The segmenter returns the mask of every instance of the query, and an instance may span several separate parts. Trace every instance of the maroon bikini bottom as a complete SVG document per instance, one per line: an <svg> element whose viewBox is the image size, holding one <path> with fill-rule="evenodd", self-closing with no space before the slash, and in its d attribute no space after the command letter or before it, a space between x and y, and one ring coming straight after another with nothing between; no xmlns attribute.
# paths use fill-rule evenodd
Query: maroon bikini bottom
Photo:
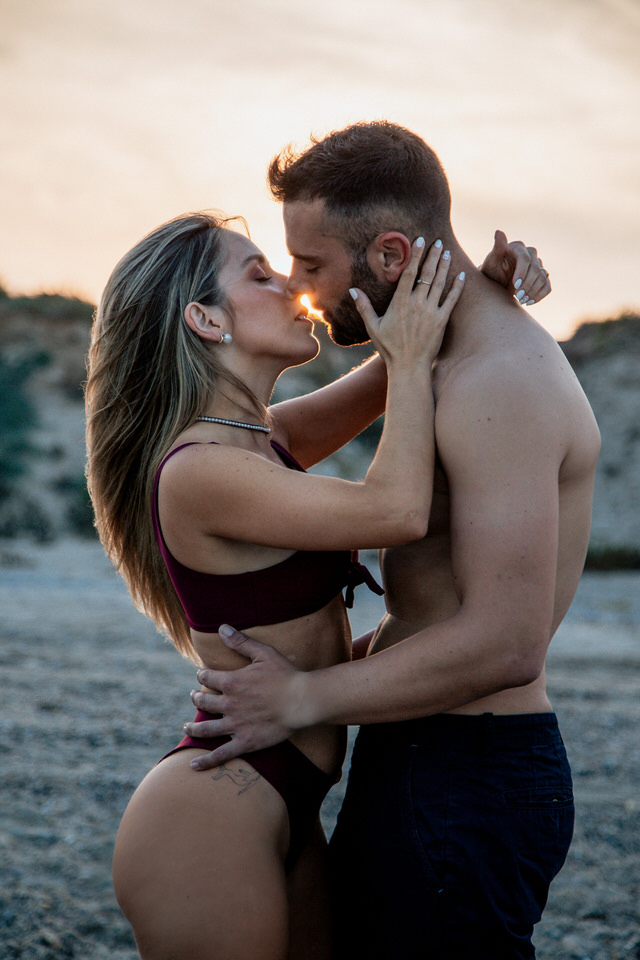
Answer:
<svg viewBox="0 0 640 960"><path fill-rule="evenodd" d="M288 740L275 746L242 755L242 759L271 784L284 800L288 812L290 831L289 849L285 861L285 868L288 873L292 868L309 838L322 803L328 791L336 781L319 768ZM212 751L229 740L229 735L210 738L194 738L186 735L183 740L162 759L170 756L183 749L196 748ZM194 722L218 719L220 715L215 715L199 710Z"/></svg>

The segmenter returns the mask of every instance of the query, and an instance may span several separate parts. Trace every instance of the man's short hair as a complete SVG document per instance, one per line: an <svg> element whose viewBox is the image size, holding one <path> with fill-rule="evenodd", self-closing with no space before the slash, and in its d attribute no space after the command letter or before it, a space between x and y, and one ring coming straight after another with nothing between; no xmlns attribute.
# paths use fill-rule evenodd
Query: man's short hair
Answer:
<svg viewBox="0 0 640 960"><path fill-rule="evenodd" d="M312 145L301 153L288 146L272 160L268 170L267 180L273 197L283 203L323 199L328 213L339 225L345 244L353 250L362 249L377 235L388 230L400 230L412 240L421 234L430 241L450 232L450 190L444 170L435 152L419 137L407 129L386 121L361 122L329 134L322 139L311 138Z"/></svg>

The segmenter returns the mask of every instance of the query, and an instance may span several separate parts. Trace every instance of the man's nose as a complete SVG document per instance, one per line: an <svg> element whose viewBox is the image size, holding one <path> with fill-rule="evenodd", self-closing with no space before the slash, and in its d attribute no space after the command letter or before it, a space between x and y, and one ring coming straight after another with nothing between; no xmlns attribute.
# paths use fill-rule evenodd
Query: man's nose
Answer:
<svg viewBox="0 0 640 960"><path fill-rule="evenodd" d="M302 295L311 291L311 284L303 280L294 273L292 273L288 278L285 289L285 293L288 299L293 300L298 298Z"/></svg>

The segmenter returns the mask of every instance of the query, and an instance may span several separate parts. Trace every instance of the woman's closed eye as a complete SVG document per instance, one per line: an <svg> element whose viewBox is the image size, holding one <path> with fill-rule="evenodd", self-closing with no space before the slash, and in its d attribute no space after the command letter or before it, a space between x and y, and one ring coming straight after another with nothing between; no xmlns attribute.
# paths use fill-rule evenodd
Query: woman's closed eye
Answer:
<svg viewBox="0 0 640 960"><path fill-rule="evenodd" d="M273 279L273 272L269 264L265 263L266 264L256 264L253 279L258 282L267 282Z"/></svg>

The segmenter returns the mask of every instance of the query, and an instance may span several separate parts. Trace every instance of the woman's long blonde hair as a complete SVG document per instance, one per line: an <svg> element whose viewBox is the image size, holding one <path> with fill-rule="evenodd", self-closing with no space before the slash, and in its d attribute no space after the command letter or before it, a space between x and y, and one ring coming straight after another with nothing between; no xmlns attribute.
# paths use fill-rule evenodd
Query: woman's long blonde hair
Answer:
<svg viewBox="0 0 640 960"><path fill-rule="evenodd" d="M219 284L219 272L226 259L224 227L230 221L208 212L180 216L151 232L120 260L110 277L99 304L92 329L86 390L87 436L87 479L95 513L95 524L106 553L123 576L136 606L153 619L159 630L168 635L182 654L197 661L186 620L155 540L152 521L152 497L155 474L164 455L176 438L205 410L214 389L225 383L242 391L249 409L265 420L267 411L247 387L218 362L215 349L200 339L186 324L183 311L189 302L218 306L232 314Z"/></svg>

